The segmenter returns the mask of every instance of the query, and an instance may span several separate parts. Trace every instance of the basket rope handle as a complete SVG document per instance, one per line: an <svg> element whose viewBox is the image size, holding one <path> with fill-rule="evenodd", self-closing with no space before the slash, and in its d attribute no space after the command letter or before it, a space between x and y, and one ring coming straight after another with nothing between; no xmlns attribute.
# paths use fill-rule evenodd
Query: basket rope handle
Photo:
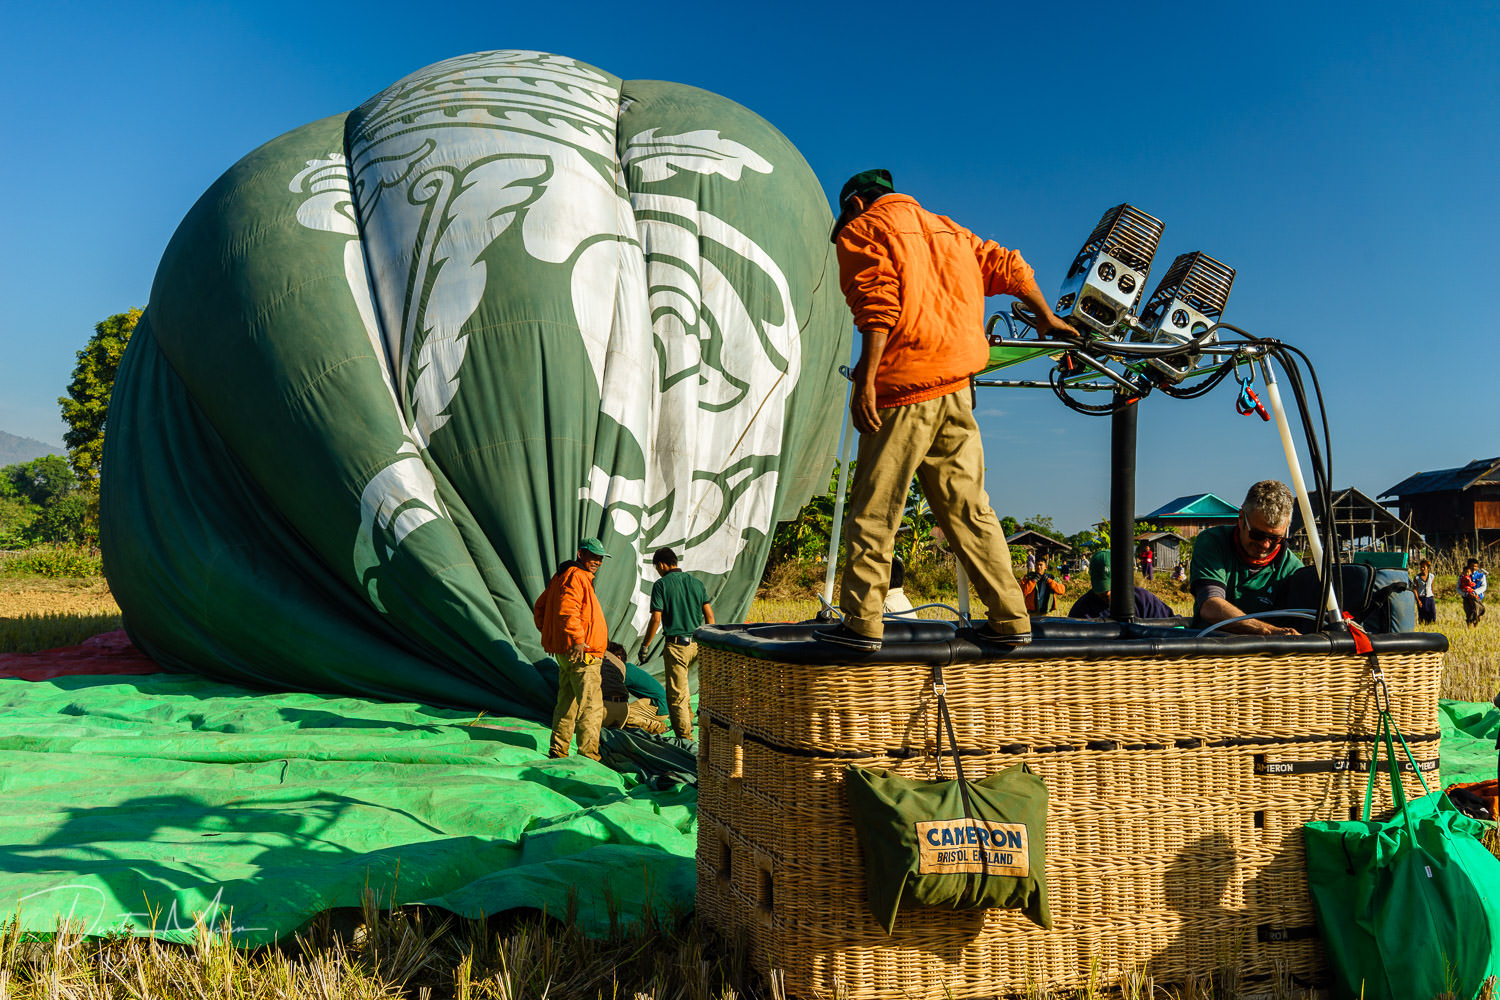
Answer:
<svg viewBox="0 0 1500 1000"><path fill-rule="evenodd" d="M965 818L974 821L979 821L973 810L970 794L969 783L963 772L956 735L946 700L946 686L943 677L941 664L932 664L933 690L937 700L939 718L936 739L936 753L938 774L940 778L944 728L947 732L950 752L957 778ZM982 877L989 877L988 850L982 845L979 850L982 867Z"/></svg>
<svg viewBox="0 0 1500 1000"><path fill-rule="evenodd" d="M1430 794L1431 790L1413 754L1391 712L1389 688L1376 654L1370 654L1370 667L1374 688L1374 696L1378 717L1376 740L1371 753L1370 770L1361 819L1367 823L1371 818L1373 793L1379 766L1380 751L1384 748L1387 760L1394 807L1402 813L1410 835L1415 838L1412 821L1406 809L1407 799L1396 759L1394 743L1398 740L1425 793Z"/></svg>

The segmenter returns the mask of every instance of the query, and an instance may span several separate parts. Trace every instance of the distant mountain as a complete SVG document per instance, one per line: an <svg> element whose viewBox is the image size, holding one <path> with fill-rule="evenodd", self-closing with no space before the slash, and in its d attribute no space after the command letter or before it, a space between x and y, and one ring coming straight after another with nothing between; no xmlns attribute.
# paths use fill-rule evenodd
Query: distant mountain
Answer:
<svg viewBox="0 0 1500 1000"><path fill-rule="evenodd" d="M66 454L62 448L34 439L16 436L0 430L0 467L25 462L49 454Z"/></svg>

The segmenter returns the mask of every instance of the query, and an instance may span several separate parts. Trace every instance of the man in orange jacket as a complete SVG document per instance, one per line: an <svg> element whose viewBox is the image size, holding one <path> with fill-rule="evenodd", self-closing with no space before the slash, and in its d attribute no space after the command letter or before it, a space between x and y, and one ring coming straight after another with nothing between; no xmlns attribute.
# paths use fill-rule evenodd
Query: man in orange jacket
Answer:
<svg viewBox="0 0 1500 1000"><path fill-rule="evenodd" d="M1043 555L1036 560L1036 569L1025 575L1020 584L1029 613L1039 617L1044 617L1050 614L1054 603L1054 597L1065 594L1065 587L1048 573L1048 559Z"/></svg>
<svg viewBox="0 0 1500 1000"><path fill-rule="evenodd" d="M600 671L601 659L607 648L607 625L593 586L593 578L608 554L599 538L591 537L579 541L576 559L562 564L534 605L534 623L541 633L543 650L557 658L559 690L552 720L550 758L567 757L577 729L578 753L599 761L599 735L604 716Z"/></svg>
<svg viewBox="0 0 1500 1000"><path fill-rule="evenodd" d="M840 214L830 237L838 249L841 285L863 340L861 354L853 372L852 417L860 436L847 528L848 552L840 601L843 623L815 633L824 640L862 651L879 650L883 637L882 606L888 584L895 539L913 474L919 478L935 516L986 607L988 617L980 638L1014 647L1030 641L1030 626L1023 595L1014 577L1007 542L983 485L984 461L979 431L973 417L970 378L988 363L989 348L983 332L985 296L1007 294L1026 302L1044 334L1076 338L1078 332L1054 314L1021 254L979 238L950 219L925 210L910 196L896 193L888 170L868 170L851 177L840 194Z"/></svg>

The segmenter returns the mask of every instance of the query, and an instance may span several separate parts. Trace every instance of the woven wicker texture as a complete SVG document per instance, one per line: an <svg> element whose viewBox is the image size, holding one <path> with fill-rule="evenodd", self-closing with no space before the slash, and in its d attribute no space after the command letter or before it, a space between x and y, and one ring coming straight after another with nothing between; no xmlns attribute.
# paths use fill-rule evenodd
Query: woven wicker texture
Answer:
<svg viewBox="0 0 1500 1000"><path fill-rule="evenodd" d="M945 681L966 772L973 779L1024 761L1048 784L1047 877L1055 927L1049 932L1015 912L903 909L889 937L868 913L864 870L843 789L849 763L919 778L952 777L951 763L938 775L933 754L937 720L928 665L836 667L774 663L704 646L701 655L699 918L725 933L746 935L758 967L782 969L789 992L803 996L958 998L1025 992L1029 983L1067 990L1143 967L1160 983L1181 982L1234 964L1248 977L1285 970L1306 981L1323 975L1303 866L1302 823L1358 816L1373 744L1373 688L1366 658L1328 655L1177 659L1013 661L945 667ZM1437 695L1443 656L1438 652L1381 656L1394 714L1431 786L1438 784ZM1418 777L1402 775L1408 794L1421 794Z"/></svg>

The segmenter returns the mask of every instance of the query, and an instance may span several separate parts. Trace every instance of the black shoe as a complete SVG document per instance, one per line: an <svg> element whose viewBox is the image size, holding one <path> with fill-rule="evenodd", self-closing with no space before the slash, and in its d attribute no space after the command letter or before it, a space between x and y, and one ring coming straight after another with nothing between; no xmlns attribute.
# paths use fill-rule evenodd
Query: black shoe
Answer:
<svg viewBox="0 0 1500 1000"><path fill-rule="evenodd" d="M821 628L813 630L813 635L817 640L840 645L852 649L864 652L872 652L881 650L883 640L865 636L841 623L832 628Z"/></svg>
<svg viewBox="0 0 1500 1000"><path fill-rule="evenodd" d="M988 642L1018 647L1030 644L1033 636L1030 632L1015 634L1002 634L995 632L987 621L985 624L976 630L981 639Z"/></svg>

